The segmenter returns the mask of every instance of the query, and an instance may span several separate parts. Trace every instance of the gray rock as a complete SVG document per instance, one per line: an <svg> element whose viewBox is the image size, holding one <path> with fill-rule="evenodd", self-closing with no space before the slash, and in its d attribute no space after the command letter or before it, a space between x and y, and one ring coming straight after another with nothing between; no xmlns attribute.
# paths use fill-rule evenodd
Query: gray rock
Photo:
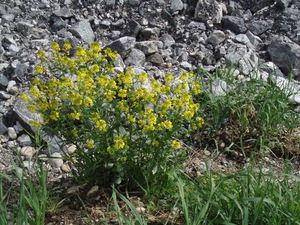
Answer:
<svg viewBox="0 0 300 225"><path fill-rule="evenodd" d="M276 35L272 37L272 41L270 44L267 48L268 52L269 53L272 60L282 71L285 75L287 75L291 72L293 72L294 77L299 80L300 72L300 46L293 42L288 38L284 36L280 36Z"/></svg>
<svg viewBox="0 0 300 225"><path fill-rule="evenodd" d="M11 98L13 96L4 91L0 91L0 99L7 100Z"/></svg>
<svg viewBox="0 0 300 225"><path fill-rule="evenodd" d="M139 0L128 0L128 4L132 6L138 6L139 5L141 1Z"/></svg>
<svg viewBox="0 0 300 225"><path fill-rule="evenodd" d="M276 2L276 6L277 6L284 9L285 7L286 9L293 0L277 0Z"/></svg>
<svg viewBox="0 0 300 225"><path fill-rule="evenodd" d="M32 144L32 142L30 136L27 134L23 134L17 138L17 142L18 142L20 147L27 146L31 146Z"/></svg>
<svg viewBox="0 0 300 225"><path fill-rule="evenodd" d="M151 55L147 58L147 60L145 61L152 63L152 65L157 66L162 66L164 63L164 61L162 57L159 53L155 53Z"/></svg>
<svg viewBox="0 0 300 225"><path fill-rule="evenodd" d="M73 14L68 8L64 7L65 8L56 9L58 10L53 11L53 14L58 17L61 17L66 19L72 17L73 15Z"/></svg>
<svg viewBox="0 0 300 225"><path fill-rule="evenodd" d="M14 20L15 16L14 14L5 14L7 15L3 15L1 19L1 25L5 24L6 23L12 22Z"/></svg>
<svg viewBox="0 0 300 225"><path fill-rule="evenodd" d="M228 29L232 31L237 34L246 32L247 28L245 27L244 20L242 18L235 16L224 16L222 19L222 21L224 29Z"/></svg>
<svg viewBox="0 0 300 225"><path fill-rule="evenodd" d="M180 11L184 9L183 8L184 6L182 1L180 0L171 0L171 4L170 8L172 12Z"/></svg>
<svg viewBox="0 0 300 225"><path fill-rule="evenodd" d="M0 122L0 135L2 135L6 133L7 132L7 128L3 122L3 119L1 119Z"/></svg>
<svg viewBox="0 0 300 225"><path fill-rule="evenodd" d="M32 156L36 153L36 149L34 147L30 146L25 146L21 148L20 151L21 156Z"/></svg>
<svg viewBox="0 0 300 225"><path fill-rule="evenodd" d="M60 168L63 164L62 155L60 153L56 152L54 153L52 153L48 159L49 164L53 167L56 168Z"/></svg>
<svg viewBox="0 0 300 225"><path fill-rule="evenodd" d="M215 96L221 96L225 95L228 90L228 86L226 82L223 80L217 79L212 82L211 91Z"/></svg>
<svg viewBox="0 0 300 225"><path fill-rule="evenodd" d="M133 20L130 20L127 24L123 32L122 36L129 36L136 37L138 34L141 28L141 25L137 22Z"/></svg>
<svg viewBox="0 0 300 225"><path fill-rule="evenodd" d="M27 108L27 104L23 101L19 99L15 104L12 110L14 114L17 119L25 129L31 132L33 132L37 130L37 128L31 125L30 121L36 120L41 121L42 121L42 118L40 114L30 112Z"/></svg>
<svg viewBox="0 0 300 225"><path fill-rule="evenodd" d="M87 43L89 44L95 41L95 36L90 24L91 23L86 20L82 20L84 21L81 21L76 24L70 29L69 30L74 36L81 39Z"/></svg>
<svg viewBox="0 0 300 225"><path fill-rule="evenodd" d="M111 7L115 6L115 2L116 4L115 0L106 0L106 5L110 7Z"/></svg>
<svg viewBox="0 0 300 225"><path fill-rule="evenodd" d="M222 11L222 7L217 1L213 0L199 0L196 6L194 15L195 19L208 24L211 26L212 23L220 24L222 19L223 14Z"/></svg>
<svg viewBox="0 0 300 225"><path fill-rule="evenodd" d="M124 62L127 66L136 67L143 67L144 63L145 63L146 57L144 53L140 50L135 48L133 48L129 54Z"/></svg>
<svg viewBox="0 0 300 225"><path fill-rule="evenodd" d="M164 34L161 39L162 43L163 43L163 47L166 48L171 47L174 43L175 45L175 41L174 39L171 35L167 34Z"/></svg>
<svg viewBox="0 0 300 225"><path fill-rule="evenodd" d="M255 35L260 35L271 29L273 27L274 21L272 20L255 20L246 24L247 27L249 31L250 31Z"/></svg>
<svg viewBox="0 0 300 225"><path fill-rule="evenodd" d="M160 50L158 49L163 47L163 43L159 41L141 41L143 42L138 42L135 44L135 48L139 49L143 52L144 52L145 55L149 55L155 53L159 51Z"/></svg>
<svg viewBox="0 0 300 225"><path fill-rule="evenodd" d="M15 74L11 77L13 78L17 78L21 81L22 79L23 81L24 75L26 75L28 67L26 64L22 63L18 63L16 66L14 73Z"/></svg>
<svg viewBox="0 0 300 225"><path fill-rule="evenodd" d="M136 38L127 36L120 38L110 43L104 47L104 49L109 48L110 48L115 51L116 51L120 54L122 58L125 58L127 54L128 54L135 44L136 40Z"/></svg>
<svg viewBox="0 0 300 225"><path fill-rule="evenodd" d="M141 31L141 32L145 37L150 38L158 38L160 34L160 29L158 28L146 28L142 30Z"/></svg>
<svg viewBox="0 0 300 225"><path fill-rule="evenodd" d="M219 30L216 30L212 32L207 39L207 43L212 44L214 46L218 45L224 41L225 40L225 36L224 32Z"/></svg>
<svg viewBox="0 0 300 225"><path fill-rule="evenodd" d="M256 36L249 31L247 31L246 34L249 40L254 48L254 50L259 49L260 45L262 44L262 40L257 36Z"/></svg>
<svg viewBox="0 0 300 225"><path fill-rule="evenodd" d="M5 90L7 86L9 81L5 75L2 74L4 73L0 73L0 90Z"/></svg>
<svg viewBox="0 0 300 225"><path fill-rule="evenodd" d="M62 19L60 17L57 21L52 24L51 29L53 32L56 32L62 29L67 27L67 23Z"/></svg>
<svg viewBox="0 0 300 225"><path fill-rule="evenodd" d="M28 22L24 21L21 21L17 23L16 26L16 30L22 34L22 35L27 36L31 33L34 26L34 25Z"/></svg>

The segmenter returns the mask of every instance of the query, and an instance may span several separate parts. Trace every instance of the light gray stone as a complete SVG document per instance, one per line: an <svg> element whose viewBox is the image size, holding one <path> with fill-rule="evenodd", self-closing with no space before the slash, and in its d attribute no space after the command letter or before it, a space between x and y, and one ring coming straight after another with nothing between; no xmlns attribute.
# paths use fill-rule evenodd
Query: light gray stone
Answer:
<svg viewBox="0 0 300 225"><path fill-rule="evenodd" d="M170 8L172 12L180 11L184 9L183 8L184 6L182 1L180 0L171 0L171 4Z"/></svg>
<svg viewBox="0 0 300 225"><path fill-rule="evenodd" d="M194 15L195 19L206 23L211 26L213 23L220 24L222 19L223 14L222 10L222 6L217 1L213 0L199 0L196 6Z"/></svg>
<svg viewBox="0 0 300 225"><path fill-rule="evenodd" d="M133 66L139 67L143 67L144 63L145 63L146 57L144 53L140 50L135 48L133 48L129 54L124 62L127 66L130 66L135 67Z"/></svg>
<svg viewBox="0 0 300 225"><path fill-rule="evenodd" d="M95 41L95 36L90 24L90 22L86 20L84 20L77 23L70 29L69 30L74 36L81 39L87 43L89 44Z"/></svg>
<svg viewBox="0 0 300 225"><path fill-rule="evenodd" d="M56 152L54 153L52 153L48 159L49 164L55 168L60 168L63 164L62 155L60 153Z"/></svg>
<svg viewBox="0 0 300 225"><path fill-rule="evenodd" d="M214 46L218 45L224 41L226 36L225 35L223 31L219 30L216 30L212 32L207 39L207 43L212 44Z"/></svg>
<svg viewBox="0 0 300 225"><path fill-rule="evenodd" d="M124 36L126 37L122 37L110 43L104 47L104 49L109 48L110 48L115 51L116 51L120 54L122 58L125 58L127 55L131 50L135 44L136 40L136 38L134 37Z"/></svg>
<svg viewBox="0 0 300 225"><path fill-rule="evenodd" d="M20 154L23 156L32 156L36 153L36 149L34 147L30 146L24 146L26 147L22 147L20 150Z"/></svg>
<svg viewBox="0 0 300 225"><path fill-rule="evenodd" d="M14 140L15 139L17 138L17 134L14 128L12 127L8 127L7 129L9 138Z"/></svg>
<svg viewBox="0 0 300 225"><path fill-rule="evenodd" d="M151 54L156 53L160 50L158 49L163 47L163 43L160 41L141 41L143 42L138 42L135 44L135 48L140 49L146 56Z"/></svg>

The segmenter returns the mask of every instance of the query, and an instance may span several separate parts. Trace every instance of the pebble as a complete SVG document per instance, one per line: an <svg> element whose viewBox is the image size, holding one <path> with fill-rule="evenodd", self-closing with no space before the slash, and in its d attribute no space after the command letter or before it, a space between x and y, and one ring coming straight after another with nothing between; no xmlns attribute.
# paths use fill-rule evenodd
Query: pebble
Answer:
<svg viewBox="0 0 300 225"><path fill-rule="evenodd" d="M20 154L23 156L31 156L35 154L36 153L36 149L34 147L30 146L25 146L26 147L22 147L20 150Z"/></svg>
<svg viewBox="0 0 300 225"><path fill-rule="evenodd" d="M8 130L8 135L10 139L15 140L17 138L17 134L14 128L12 127L8 127L7 132Z"/></svg>
<svg viewBox="0 0 300 225"><path fill-rule="evenodd" d="M60 168L63 164L62 155L60 153L56 152L54 153L52 153L49 158L48 161L51 166L55 168Z"/></svg>
<svg viewBox="0 0 300 225"><path fill-rule="evenodd" d="M93 186L89 191L88 190L87 197L91 197L95 195L96 195L96 194L99 190L99 186L95 185L97 186Z"/></svg>

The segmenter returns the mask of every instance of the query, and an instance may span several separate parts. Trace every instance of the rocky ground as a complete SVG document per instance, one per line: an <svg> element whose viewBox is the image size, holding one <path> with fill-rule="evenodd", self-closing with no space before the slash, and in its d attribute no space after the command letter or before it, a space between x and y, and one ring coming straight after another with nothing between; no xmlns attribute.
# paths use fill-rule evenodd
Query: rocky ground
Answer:
<svg viewBox="0 0 300 225"><path fill-rule="evenodd" d="M25 166L30 170L33 158L38 150L28 133L24 129L33 130L28 122L37 116L27 111L25 103L18 99L18 94L27 88L31 78L35 76L34 69L38 62L37 50L48 51L52 41L61 43L69 39L74 47L87 45L97 40L104 48L109 47L119 52L120 56L115 66L118 71L124 71L129 65L137 72L145 71L155 79L162 79L165 73L170 72L175 75L185 70L196 70L200 68L212 73L218 68L224 68L234 65L238 66L235 74L239 80L244 80L246 75L253 74L262 79L272 78L280 88L290 88L293 93L289 100L300 105L300 89L297 84L291 85L286 78L292 70L294 81L300 80L300 2L296 0L244 0L237 1L215 0L96 0L2 0L0 4L0 129L0 172L10 175L13 168L12 159L15 159L15 151L19 151ZM44 161L49 169L52 181L58 183L68 177L71 165L61 160L49 159ZM218 155L210 159L212 168L223 170L240 166L235 158ZM48 151L40 153L39 158L46 155L59 156L61 153L55 141L55 137L42 133L42 138L48 141L50 147ZM186 162L191 167L196 163L205 168L205 159L210 158L211 153L206 152ZM216 83L212 91L218 96L227 87L226 81ZM269 163L284 167L283 161L266 158ZM70 210L68 219L72 219L74 212ZM54 215L61 221L63 215Z"/></svg>

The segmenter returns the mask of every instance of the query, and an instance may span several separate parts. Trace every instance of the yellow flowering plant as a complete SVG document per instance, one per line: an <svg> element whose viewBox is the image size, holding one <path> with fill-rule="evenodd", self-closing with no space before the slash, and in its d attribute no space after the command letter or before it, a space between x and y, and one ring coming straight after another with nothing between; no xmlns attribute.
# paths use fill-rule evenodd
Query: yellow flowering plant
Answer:
<svg viewBox="0 0 300 225"><path fill-rule="evenodd" d="M193 95L201 93L199 83L193 81L194 73L184 73L177 78L167 73L165 80L161 83L153 79L149 81L147 73L137 74L130 68L125 72L114 75L113 71L113 61L117 59L117 53L109 49L103 50L99 43L92 43L89 49L78 47L74 56L69 56L70 43L66 42L62 47L53 42L51 55L39 50L41 64L36 67L36 72L48 75L49 79L40 79L34 78L30 87L30 95L21 94L21 98L28 103L28 110L42 114L43 121L34 121L34 125L49 129L67 144L74 144L78 149L69 157L77 167L80 177L88 180L97 179L110 183L133 179L138 182L149 181L155 176L157 176L182 163L180 155L184 152L179 139L183 131L195 130L202 126L203 119L195 116L200 104L193 102ZM146 88L148 82L152 88Z"/></svg>

